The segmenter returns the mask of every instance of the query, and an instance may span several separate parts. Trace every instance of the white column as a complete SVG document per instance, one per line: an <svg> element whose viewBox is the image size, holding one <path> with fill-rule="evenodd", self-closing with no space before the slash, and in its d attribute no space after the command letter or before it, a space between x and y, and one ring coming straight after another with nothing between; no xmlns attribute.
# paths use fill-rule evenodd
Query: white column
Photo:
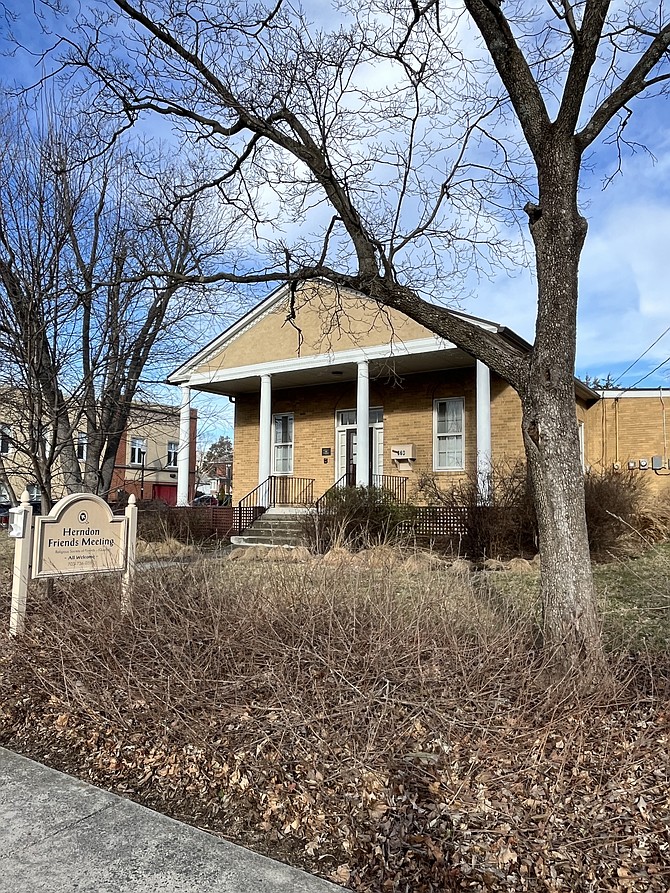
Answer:
<svg viewBox="0 0 670 893"><path fill-rule="evenodd" d="M271 437L272 415L271 392L271 375L262 375L260 381L260 402L259 425L259 467L258 484L263 483L271 475Z"/></svg>
<svg viewBox="0 0 670 893"><path fill-rule="evenodd" d="M179 444L177 462L177 506L185 506L189 504L189 477L190 455L190 387L182 386L181 390L180 423Z"/></svg>
<svg viewBox="0 0 670 893"><path fill-rule="evenodd" d="M490 498L489 486L492 463L491 430L490 372L488 367L477 359L476 364L476 436L477 458L477 474L481 498L484 503L488 502Z"/></svg>
<svg viewBox="0 0 670 893"><path fill-rule="evenodd" d="M356 405L357 415L357 448L356 481L357 486L362 486L366 487L370 485L369 466L369 370L367 361L358 362L357 383L357 401Z"/></svg>

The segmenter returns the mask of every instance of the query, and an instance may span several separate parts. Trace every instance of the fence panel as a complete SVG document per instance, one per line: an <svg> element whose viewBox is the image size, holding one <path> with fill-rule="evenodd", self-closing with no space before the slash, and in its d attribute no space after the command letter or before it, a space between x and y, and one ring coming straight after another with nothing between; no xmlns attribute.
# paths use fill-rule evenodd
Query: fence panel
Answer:
<svg viewBox="0 0 670 893"><path fill-rule="evenodd" d="M419 536L462 536L466 531L467 509L441 506L421 506L415 508L415 515L409 526L414 533Z"/></svg>

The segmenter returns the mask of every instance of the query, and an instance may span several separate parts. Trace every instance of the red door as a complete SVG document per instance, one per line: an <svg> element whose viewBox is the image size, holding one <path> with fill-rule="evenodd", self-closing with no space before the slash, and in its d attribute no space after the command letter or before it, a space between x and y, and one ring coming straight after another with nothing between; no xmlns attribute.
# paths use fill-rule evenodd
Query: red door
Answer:
<svg viewBox="0 0 670 893"><path fill-rule="evenodd" d="M154 484L153 493L153 498L155 499L164 501L167 505L176 506L177 498L177 486L172 484Z"/></svg>

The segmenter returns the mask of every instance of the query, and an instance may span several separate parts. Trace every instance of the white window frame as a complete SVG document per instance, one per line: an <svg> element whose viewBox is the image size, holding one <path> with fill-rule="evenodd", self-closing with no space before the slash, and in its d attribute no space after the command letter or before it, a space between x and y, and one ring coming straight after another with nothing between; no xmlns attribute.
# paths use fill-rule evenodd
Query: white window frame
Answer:
<svg viewBox="0 0 670 893"><path fill-rule="evenodd" d="M142 453L144 453L145 461L146 464L147 443L147 439L142 437L132 437L130 444L130 465L138 466L142 466Z"/></svg>
<svg viewBox="0 0 670 893"><path fill-rule="evenodd" d="M86 433L82 432L78 432L75 444L76 454L78 461L85 461L87 457L88 438Z"/></svg>
<svg viewBox="0 0 670 893"><path fill-rule="evenodd" d="M26 487L31 501L36 501L41 499L42 493L40 485L37 482L27 483Z"/></svg>
<svg viewBox="0 0 670 893"><path fill-rule="evenodd" d="M12 451L11 434L11 429L9 425L4 424L0 424L0 455L5 456L10 455Z"/></svg>
<svg viewBox="0 0 670 893"><path fill-rule="evenodd" d="M433 404L433 470L436 472L461 472L465 470L465 402L463 397L444 397L434 399ZM450 433L438 434L438 406L443 403L446 404L450 403L459 405L461 414L461 429L459 433L452 432ZM461 464L457 466L440 466L438 461L439 453L439 443L441 439L455 436L461 438Z"/></svg>
<svg viewBox="0 0 670 893"><path fill-rule="evenodd" d="M166 464L166 468L176 468L178 464L179 441L167 441Z"/></svg>
<svg viewBox="0 0 670 893"><path fill-rule="evenodd" d="M272 415L272 474L280 476L289 476L293 475L294 461L295 425L295 420L294 413L289 412L287 413L277 413ZM277 443L276 438L276 420L283 418L291 418L291 430L292 440L285 442ZM283 447L290 446L290 451L289 470L277 471L277 447Z"/></svg>

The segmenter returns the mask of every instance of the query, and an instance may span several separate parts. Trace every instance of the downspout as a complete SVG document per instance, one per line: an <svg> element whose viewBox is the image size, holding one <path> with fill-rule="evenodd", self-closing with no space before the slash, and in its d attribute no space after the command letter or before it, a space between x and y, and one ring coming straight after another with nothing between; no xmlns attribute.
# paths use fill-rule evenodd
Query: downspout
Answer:
<svg viewBox="0 0 670 893"><path fill-rule="evenodd" d="M663 463L664 467L667 466L667 441L666 418L665 406L663 396L663 389L659 385L659 395L662 411L663 448Z"/></svg>
<svg viewBox="0 0 670 893"><path fill-rule="evenodd" d="M619 399L621 399L617 397L614 404L615 418L615 462L619 463Z"/></svg>

